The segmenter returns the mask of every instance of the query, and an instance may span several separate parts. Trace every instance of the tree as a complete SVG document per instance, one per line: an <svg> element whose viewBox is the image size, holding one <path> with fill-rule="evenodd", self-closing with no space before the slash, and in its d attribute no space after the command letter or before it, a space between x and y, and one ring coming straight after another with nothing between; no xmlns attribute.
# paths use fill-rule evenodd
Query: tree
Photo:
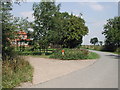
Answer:
<svg viewBox="0 0 120 90"><path fill-rule="evenodd" d="M62 47L69 48L73 48L77 46L77 45L81 45L82 41L82 37L86 35L88 33L88 29L85 25L85 21L82 18L74 16L73 14L70 15L66 12L63 13L59 12L60 6L60 4L57 5L56 6L54 1L48 2L43 2L42 0L42 2L38 4L34 4L33 6L35 21L35 25L34 30L36 38L35 36L36 41L37 40L41 40L39 39L46 41L47 41L48 45L49 43L61 45Z"/></svg>
<svg viewBox="0 0 120 90"><path fill-rule="evenodd" d="M63 47L68 48L74 48L79 45L81 45L82 41L82 37L86 35L88 33L88 29L85 25L85 21L79 17L74 16L73 14L69 15L68 13L64 13L68 15L65 19L62 20L64 20L64 24L62 28L64 28L62 30L63 34L62 35L62 39L60 39L64 42L62 43Z"/></svg>
<svg viewBox="0 0 120 90"><path fill-rule="evenodd" d="M50 32L51 34L53 30L54 32L55 27L54 24L55 26L53 19L54 15L55 17L56 12L60 11L59 10L59 5L56 6L54 1L52 0L51 0L48 2L44 1L46 0L41 0L43 1L37 4L38 3L34 3L33 5L33 7L35 22L34 20L35 26L33 27L34 29L34 36L35 36L34 38L36 41L43 40L43 42L47 41L48 45L50 42L48 40L48 36Z"/></svg>
<svg viewBox="0 0 120 90"><path fill-rule="evenodd" d="M119 37L120 33L120 15L119 17L115 17L112 19L107 20L107 24L104 25L104 32L101 34L104 34L106 39L105 42L106 49L113 51L116 50L117 47L120 47L120 35Z"/></svg>
<svg viewBox="0 0 120 90"><path fill-rule="evenodd" d="M92 38L91 37L90 43L96 45L94 44L98 43L98 38L96 37Z"/></svg>
<svg viewBox="0 0 120 90"><path fill-rule="evenodd" d="M17 29L18 28L16 23L17 21L15 23L15 20L12 14L11 15L12 6L12 2L11 2L8 0L4 0L0 1L0 7L1 5L0 9L1 13L0 14L2 17L2 19L0 19L0 23L2 26L2 60L13 60L17 55L15 51L15 49L12 45L12 40L16 39L15 38L15 32ZM19 3L17 2L16 2L17 4ZM16 0L19 1L21 0Z"/></svg>
<svg viewBox="0 0 120 90"><path fill-rule="evenodd" d="M20 31L21 30L26 32L30 31L27 29L31 28L31 22L28 21L28 17L26 18L14 17L14 19L13 23L16 27L16 31Z"/></svg>
<svg viewBox="0 0 120 90"><path fill-rule="evenodd" d="M16 55L12 54L14 53L14 47L11 46L11 40L14 39L14 30L15 28L12 22L13 18L13 17L10 12L12 9L12 3L10 2L4 1L0 1L2 6L0 9L2 13L2 20L0 22L2 25L2 60L11 59Z"/></svg>

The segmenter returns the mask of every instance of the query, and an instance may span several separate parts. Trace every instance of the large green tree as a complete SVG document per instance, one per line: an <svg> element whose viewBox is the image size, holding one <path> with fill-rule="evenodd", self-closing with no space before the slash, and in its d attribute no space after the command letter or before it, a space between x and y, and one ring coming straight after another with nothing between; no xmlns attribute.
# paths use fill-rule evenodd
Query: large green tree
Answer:
<svg viewBox="0 0 120 90"><path fill-rule="evenodd" d="M55 22L53 24L54 28L53 26L54 30L53 28L52 30L48 32L47 36L50 37L48 39L50 42L51 43L54 45L56 44L59 45L63 45L64 44L64 40L62 39L66 39L63 37L65 37L66 31L66 27L69 27L67 25L68 21L67 21L69 18L69 14L67 12L61 13L62 12L57 12L53 18L53 22Z"/></svg>
<svg viewBox="0 0 120 90"><path fill-rule="evenodd" d="M49 43L48 37L48 33L52 33L50 31L54 30L55 28L53 18L55 15L57 11L58 13L59 9L59 5L56 6L54 1L53 0L49 0L50 1L48 2L47 2L48 0L47 1L45 0L43 0L39 3L35 3L33 4L33 8L34 14L33 12L35 20L34 22L35 24L33 25L36 25L32 28L34 28L34 41L35 39L37 43L38 41L41 45L41 42L43 45L43 42L46 47L46 45L48 46L50 42Z"/></svg>
<svg viewBox="0 0 120 90"><path fill-rule="evenodd" d="M51 2L47 2L44 0L43 0L39 3L34 3L33 6L34 14L35 22L34 20L35 25L34 29L36 37L38 38L36 39L40 39L42 35L43 36L47 36L46 35L48 32L49 31L53 29L53 22L52 18L59 9L59 6L56 6L54 1L52 0Z"/></svg>
<svg viewBox="0 0 120 90"><path fill-rule="evenodd" d="M101 34L104 34L106 39L105 42L106 49L114 51L114 49L115 51L117 47L120 47L120 15L119 17L115 17L112 19L107 20L107 24L104 25L104 32Z"/></svg>
<svg viewBox="0 0 120 90"><path fill-rule="evenodd" d="M54 24L55 28L54 26L55 29L51 31L50 35L52 40L53 40L53 42L58 44L62 46L62 47L69 48L73 48L79 45L81 45L82 41L82 37L88 33L88 29L85 25L85 21L79 17L77 17L72 14L68 14L67 12L63 12L63 13L60 12L58 13L52 18L54 18L55 26Z"/></svg>
<svg viewBox="0 0 120 90"><path fill-rule="evenodd" d="M77 17L71 14L72 15L68 15L70 16L66 18L66 26L63 26L64 30L63 29L64 34L62 40L63 38L63 43L64 47L71 48L73 48L79 45L81 45L82 41L82 37L86 35L88 33L88 29L85 25L85 21L79 17Z"/></svg>
<svg viewBox="0 0 120 90"><path fill-rule="evenodd" d="M77 45L81 45L82 41L82 37L88 33L88 29L85 25L85 21L82 18L78 17L77 17L72 14L71 15L66 12L62 13L59 11L60 7L60 4L57 5L56 6L54 1L46 2L44 1L46 0L43 0L43 1L37 4L35 3L33 6L35 21L34 20L35 24L34 30L35 36L35 38L34 39L38 41L39 41L43 40L45 44L46 43L46 41L48 45L49 43L61 45L63 47L69 48L73 48L77 46ZM42 41L41 43L43 43Z"/></svg>

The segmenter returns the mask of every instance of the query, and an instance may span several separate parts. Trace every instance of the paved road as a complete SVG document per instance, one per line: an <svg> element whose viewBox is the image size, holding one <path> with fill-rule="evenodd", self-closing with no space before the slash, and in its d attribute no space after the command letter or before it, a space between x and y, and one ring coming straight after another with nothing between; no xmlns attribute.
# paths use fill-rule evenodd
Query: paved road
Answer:
<svg viewBox="0 0 120 90"><path fill-rule="evenodd" d="M96 60L95 64L92 65L83 69L76 71L64 76L51 80L50 80L47 82L46 82L32 86L31 88L118 88L118 55L110 53L97 51L93 51L97 53L102 57L97 61Z"/></svg>

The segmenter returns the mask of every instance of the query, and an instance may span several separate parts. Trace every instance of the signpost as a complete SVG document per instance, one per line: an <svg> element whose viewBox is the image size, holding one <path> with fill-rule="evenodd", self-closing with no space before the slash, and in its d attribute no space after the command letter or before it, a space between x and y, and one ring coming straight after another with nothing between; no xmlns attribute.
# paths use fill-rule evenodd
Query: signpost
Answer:
<svg viewBox="0 0 120 90"><path fill-rule="evenodd" d="M62 54L63 56L65 51L63 50L62 50Z"/></svg>

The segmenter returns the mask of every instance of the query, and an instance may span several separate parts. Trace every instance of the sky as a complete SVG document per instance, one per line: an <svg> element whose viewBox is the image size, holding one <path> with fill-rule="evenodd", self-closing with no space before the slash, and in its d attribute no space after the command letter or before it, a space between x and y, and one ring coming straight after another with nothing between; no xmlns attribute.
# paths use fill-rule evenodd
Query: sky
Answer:
<svg viewBox="0 0 120 90"><path fill-rule="evenodd" d="M113 18L116 16L118 16L118 2L96 2L98 1L90 2L79 2L75 1L77 2L56 2L56 4L61 4L61 8L60 11L63 12L73 13L74 15L79 16L80 13L84 14L82 16L86 23L85 23L89 30L89 31L88 35L84 36L83 39L83 43L81 44L86 45L90 45L90 39L96 37L98 37L99 42L100 41L104 41L105 39L104 35L102 35L103 30L104 31L103 27L105 23L106 24L108 19ZM32 15L33 11L32 8L32 6L34 2L23 2L25 3L21 3L21 5L13 4L13 9L12 14L17 17L21 17L25 18L28 17L29 21L34 21L34 19Z"/></svg>

